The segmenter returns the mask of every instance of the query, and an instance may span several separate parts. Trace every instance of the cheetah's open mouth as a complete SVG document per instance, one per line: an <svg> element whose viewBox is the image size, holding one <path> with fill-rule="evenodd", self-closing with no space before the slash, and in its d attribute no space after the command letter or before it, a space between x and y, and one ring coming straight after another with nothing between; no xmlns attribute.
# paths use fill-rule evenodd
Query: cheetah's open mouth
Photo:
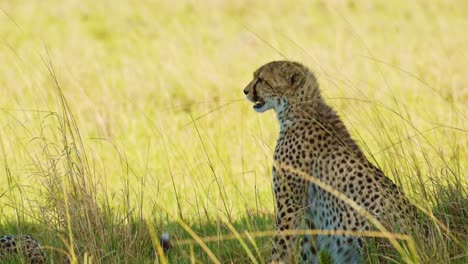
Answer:
<svg viewBox="0 0 468 264"><path fill-rule="evenodd" d="M263 101L259 100L255 102L253 106L254 109L258 109L264 106L265 105L265 101Z"/></svg>

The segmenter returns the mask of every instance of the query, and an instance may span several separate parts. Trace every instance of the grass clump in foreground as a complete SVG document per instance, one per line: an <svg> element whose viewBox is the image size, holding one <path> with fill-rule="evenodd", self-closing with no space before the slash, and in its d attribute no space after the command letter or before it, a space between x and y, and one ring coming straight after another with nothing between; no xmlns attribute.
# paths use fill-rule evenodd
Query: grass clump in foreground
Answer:
<svg viewBox="0 0 468 264"><path fill-rule="evenodd" d="M367 156L401 186L415 203L435 214L450 231L434 235L438 240L437 249L424 252L433 263L467 263L467 198L466 67L463 54L466 44L465 24L468 10L450 2L402 1L348 1L342 5L329 2L297 1L294 6L286 3L270 5L255 1L159 3L155 6L151 1L126 2L86 1L55 1L24 3L7 2L2 7L7 15L0 15L1 58L0 137L2 171L0 175L0 235L10 233L32 234L46 246L51 261L58 263L64 258L76 259L80 263L153 263L153 247L163 232L169 232L176 247L167 257L170 263L207 262L264 262L270 252L273 223L273 207L270 182L271 156L277 134L277 123L272 115L257 116L242 96L242 90L254 68L273 59L283 59L278 50L289 59L303 62L317 72L327 100L335 107ZM43 63L42 48L44 41L56 66ZM389 250L387 257L401 262L406 257ZM456 243L446 233L457 237L461 243ZM369 261L377 263L377 255Z"/></svg>

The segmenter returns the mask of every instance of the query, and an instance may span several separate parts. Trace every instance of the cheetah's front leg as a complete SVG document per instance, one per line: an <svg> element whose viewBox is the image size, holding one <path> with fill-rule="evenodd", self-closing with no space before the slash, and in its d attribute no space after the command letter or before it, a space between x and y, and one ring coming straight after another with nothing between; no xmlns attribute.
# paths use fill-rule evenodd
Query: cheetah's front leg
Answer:
<svg viewBox="0 0 468 264"><path fill-rule="evenodd" d="M297 230L300 226L303 220L306 201L305 181L297 176L285 172L279 173L273 168L274 186L274 190L277 208L276 221L276 237L275 235L271 259L270 263L295 263L297 258L297 235L293 234L282 234L281 231L292 230Z"/></svg>

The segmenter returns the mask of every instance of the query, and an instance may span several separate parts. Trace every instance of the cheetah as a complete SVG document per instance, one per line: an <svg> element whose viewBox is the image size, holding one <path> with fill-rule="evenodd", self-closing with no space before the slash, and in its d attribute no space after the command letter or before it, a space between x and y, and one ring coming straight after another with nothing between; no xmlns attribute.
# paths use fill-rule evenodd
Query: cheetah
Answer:
<svg viewBox="0 0 468 264"><path fill-rule="evenodd" d="M0 238L0 261L12 260L17 259L21 259L28 263L39 264L46 263L46 254L39 242L30 236L26 235L6 235Z"/></svg>
<svg viewBox="0 0 468 264"><path fill-rule="evenodd" d="M393 233L406 234L419 230L419 214L417 208L406 198L401 189L385 176L383 172L369 161L351 136L336 112L323 100L317 79L311 71L300 63L288 61L273 61L262 66L254 72L253 79L243 91L249 101L253 103L253 109L260 113L271 109L275 110L280 126L279 136L274 153L272 170L274 194L276 202L276 234L274 240L270 263L318 263L321 250L327 252L333 263L363 263L364 241L363 236L348 233L377 230L375 225L380 224L383 229ZM309 230L343 231L337 235L329 235L303 236L300 247L298 236L284 230L299 230L303 225Z"/></svg>

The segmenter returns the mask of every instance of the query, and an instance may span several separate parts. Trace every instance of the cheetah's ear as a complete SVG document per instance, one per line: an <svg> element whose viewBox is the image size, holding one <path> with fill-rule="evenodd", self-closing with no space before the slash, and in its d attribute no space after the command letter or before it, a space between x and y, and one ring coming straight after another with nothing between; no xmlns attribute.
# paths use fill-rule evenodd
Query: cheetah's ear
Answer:
<svg viewBox="0 0 468 264"><path fill-rule="evenodd" d="M290 79L290 85L295 88L301 87L305 83L305 79L303 75L304 74L296 73L292 75Z"/></svg>
<svg viewBox="0 0 468 264"><path fill-rule="evenodd" d="M299 80L300 82L300 76L297 72L296 74L293 74L290 79L290 84L293 85L297 83Z"/></svg>

